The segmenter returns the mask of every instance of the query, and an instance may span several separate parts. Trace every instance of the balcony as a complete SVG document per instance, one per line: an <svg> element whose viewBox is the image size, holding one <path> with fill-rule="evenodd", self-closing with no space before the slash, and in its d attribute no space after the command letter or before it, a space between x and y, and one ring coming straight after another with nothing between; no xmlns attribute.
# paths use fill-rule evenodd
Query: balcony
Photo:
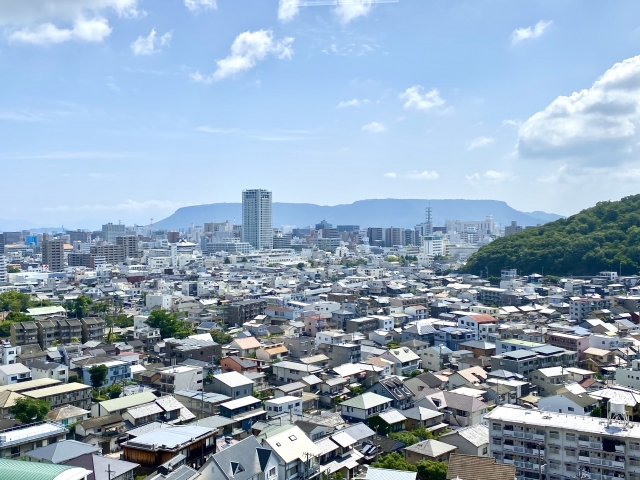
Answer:
<svg viewBox="0 0 640 480"><path fill-rule="evenodd" d="M602 461L602 465L605 466L621 469L625 469L625 463L623 462L618 461L614 460L604 459Z"/></svg>
<svg viewBox="0 0 640 480"><path fill-rule="evenodd" d="M624 454L626 450L624 445L615 445L615 450L616 452Z"/></svg>
<svg viewBox="0 0 640 480"><path fill-rule="evenodd" d="M601 442L595 442L579 440L577 444L581 447L593 449L602 450L603 446Z"/></svg>

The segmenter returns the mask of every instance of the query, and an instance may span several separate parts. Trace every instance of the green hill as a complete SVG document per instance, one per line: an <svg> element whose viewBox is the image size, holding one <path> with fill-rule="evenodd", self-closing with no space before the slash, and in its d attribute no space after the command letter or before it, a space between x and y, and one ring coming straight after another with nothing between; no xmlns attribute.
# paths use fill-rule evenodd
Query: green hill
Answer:
<svg viewBox="0 0 640 480"><path fill-rule="evenodd" d="M615 202L601 202L572 216L501 238L483 247L471 257L463 269L465 273L486 274L486 266L490 276L498 276L502 268L517 268L522 274L539 273L561 276L568 275L591 275L603 271L619 271L621 266L623 275L639 274L640 268L640 195L634 195Z"/></svg>

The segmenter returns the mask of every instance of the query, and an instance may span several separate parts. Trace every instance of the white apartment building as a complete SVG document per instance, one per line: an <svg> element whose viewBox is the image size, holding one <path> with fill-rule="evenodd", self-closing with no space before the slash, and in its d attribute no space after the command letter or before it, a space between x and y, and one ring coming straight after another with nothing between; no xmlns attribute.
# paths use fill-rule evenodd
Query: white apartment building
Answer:
<svg viewBox="0 0 640 480"><path fill-rule="evenodd" d="M585 416L525 409L511 405L498 407L484 417L490 432L490 454L495 457L497 462L516 465L516 480L539 479L555 480L568 479L611 480L619 479L640 480L640 424L636 423ZM624 405L609 404L610 411L624 412Z"/></svg>
<svg viewBox="0 0 640 480"><path fill-rule="evenodd" d="M425 236L423 239L423 243L424 249L423 253L426 255L435 257L444 255L444 242L442 237L438 236Z"/></svg>
<svg viewBox="0 0 640 480"><path fill-rule="evenodd" d="M6 262L6 258L4 255L0 255L0 286L8 284L7 283L7 275Z"/></svg>
<svg viewBox="0 0 640 480"><path fill-rule="evenodd" d="M203 388L203 369L199 367L180 365L176 366L156 369L161 375L160 382L160 392L167 394L172 394L178 391L184 390L201 391Z"/></svg>
<svg viewBox="0 0 640 480"><path fill-rule="evenodd" d="M243 241L250 243L253 247L259 250L265 249L269 250L273 249L272 207L272 192L261 189L254 189L250 190L244 190L242 194L243 212Z"/></svg>
<svg viewBox="0 0 640 480"><path fill-rule="evenodd" d="M609 309L611 306L611 298L603 298L596 296L587 298L575 297L570 298L569 305L569 314L571 319L581 321L587 318L592 311L605 309Z"/></svg>

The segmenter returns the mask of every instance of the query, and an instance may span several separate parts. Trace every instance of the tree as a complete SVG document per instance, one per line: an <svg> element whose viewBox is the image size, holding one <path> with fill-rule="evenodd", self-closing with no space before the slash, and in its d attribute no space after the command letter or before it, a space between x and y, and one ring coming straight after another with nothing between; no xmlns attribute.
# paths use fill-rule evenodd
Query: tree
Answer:
<svg viewBox="0 0 640 480"><path fill-rule="evenodd" d="M22 270L20 268L16 267L8 267L7 269L7 273L18 273Z"/></svg>
<svg viewBox="0 0 640 480"><path fill-rule="evenodd" d="M10 407L9 411L21 422L26 424L44 420L47 414L50 410L50 404L43 400L34 399L27 397L16 399L14 406Z"/></svg>
<svg viewBox="0 0 640 480"><path fill-rule="evenodd" d="M300 270L303 270L305 266L306 265L302 262L300 262L297 264L297 268Z"/></svg>
<svg viewBox="0 0 640 480"><path fill-rule="evenodd" d="M210 332L212 339L217 343L223 345L225 345L233 341L233 337L230 335L220 330L214 329L213 328Z"/></svg>
<svg viewBox="0 0 640 480"><path fill-rule="evenodd" d="M416 472L417 470L416 466L413 465L406 461L403 456L398 453L393 452L386 455L382 457L377 461L370 465L376 468L383 468L397 470L413 471Z"/></svg>
<svg viewBox="0 0 640 480"><path fill-rule="evenodd" d="M423 460L416 463L416 466L418 474L422 480L446 480L446 476L448 467L447 463L443 462L427 460Z"/></svg>
<svg viewBox="0 0 640 480"><path fill-rule="evenodd" d="M9 291L0 293L0 311L25 312L31 305L31 297L27 294L21 293L14 291Z"/></svg>
<svg viewBox="0 0 640 480"><path fill-rule="evenodd" d="M123 390L119 383L115 383L111 385L106 389L108 395L110 399L114 399L119 397L122 393Z"/></svg>
<svg viewBox="0 0 640 480"><path fill-rule="evenodd" d="M85 317L90 311L93 300L83 295L81 295L74 300L67 301L64 306L70 315L76 318L81 319Z"/></svg>
<svg viewBox="0 0 640 480"><path fill-rule="evenodd" d="M402 431L400 432L394 432L389 434L388 436L393 439L403 442L405 445L410 446L415 444L419 442L419 440L417 436L411 432Z"/></svg>
<svg viewBox="0 0 640 480"><path fill-rule="evenodd" d="M93 365L89 370L91 382L94 388L98 389L102 386L105 381L107 377L108 372L108 368L104 365Z"/></svg>
<svg viewBox="0 0 640 480"><path fill-rule="evenodd" d="M229 264L231 263L229 258L228 256L224 258L224 264Z"/></svg>
<svg viewBox="0 0 640 480"><path fill-rule="evenodd" d="M162 310L153 310L150 314L146 322L150 327L160 329L161 338L184 338L190 334L191 334L191 329L182 322L178 320L178 315L169 313L169 312Z"/></svg>

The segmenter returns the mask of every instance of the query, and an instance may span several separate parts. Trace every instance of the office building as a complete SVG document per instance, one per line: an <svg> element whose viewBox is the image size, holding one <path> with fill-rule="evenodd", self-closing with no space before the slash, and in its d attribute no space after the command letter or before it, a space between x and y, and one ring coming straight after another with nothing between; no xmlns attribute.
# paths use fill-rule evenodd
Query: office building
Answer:
<svg viewBox="0 0 640 480"><path fill-rule="evenodd" d="M369 240L369 245L374 246L384 246L385 240L384 229L379 227L371 227L367 229L367 236Z"/></svg>
<svg viewBox="0 0 640 480"><path fill-rule="evenodd" d="M116 242L116 238L121 236L125 236L125 225L109 223L102 226L102 239L106 242L113 244L117 243Z"/></svg>
<svg viewBox="0 0 640 480"><path fill-rule="evenodd" d="M337 228L340 233L345 233L343 232L352 233L358 233L360 229L360 225L337 225Z"/></svg>
<svg viewBox="0 0 640 480"><path fill-rule="evenodd" d="M425 236L423 240L424 248L424 254L435 257L444 255L444 243L442 237L438 236Z"/></svg>
<svg viewBox="0 0 640 480"><path fill-rule="evenodd" d="M402 228L390 227L385 230L385 247L401 246L405 245L404 244L404 229Z"/></svg>
<svg viewBox="0 0 640 480"><path fill-rule="evenodd" d="M51 272L59 272L64 270L64 241L60 240L45 240L42 245L42 262L43 270L47 269Z"/></svg>
<svg viewBox="0 0 640 480"><path fill-rule="evenodd" d="M273 249L272 208L272 192L262 189L244 190L242 195L243 205L243 241L247 242L257 249Z"/></svg>
<svg viewBox="0 0 640 480"><path fill-rule="evenodd" d="M130 236L122 236L116 237L116 245L122 247L125 259L134 258L138 258L139 254L138 247L138 236L128 235ZM179 232L168 232L168 239L170 234ZM174 241L169 243L175 243ZM178 236L179 239L179 233Z"/></svg>
<svg viewBox="0 0 640 480"><path fill-rule="evenodd" d="M545 478L551 480L582 478L594 480L610 480L617 479L640 480L640 424L627 422L624 405L611 402L608 408L615 413L610 419L537 410L529 410L511 406L499 406L484 417L489 424L490 440L490 453L498 463L516 465L516 479L521 480Z"/></svg>

